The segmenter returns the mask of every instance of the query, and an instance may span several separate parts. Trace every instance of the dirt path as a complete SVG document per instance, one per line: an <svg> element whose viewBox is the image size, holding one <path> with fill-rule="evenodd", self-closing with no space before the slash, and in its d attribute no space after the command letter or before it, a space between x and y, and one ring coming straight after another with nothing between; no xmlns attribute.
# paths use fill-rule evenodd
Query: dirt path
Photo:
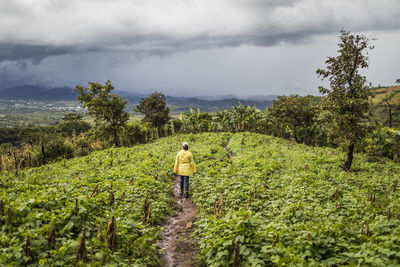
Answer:
<svg viewBox="0 0 400 267"><path fill-rule="evenodd" d="M162 266L171 267L183 267L196 266L195 257L197 254L197 242L190 237L193 230L193 224L196 219L197 209L190 199L182 198L179 197L179 177L175 177L173 189L174 191L176 202L175 209L176 211L174 215L169 218L162 234L162 240L157 243L162 252L161 258L162 262Z"/></svg>

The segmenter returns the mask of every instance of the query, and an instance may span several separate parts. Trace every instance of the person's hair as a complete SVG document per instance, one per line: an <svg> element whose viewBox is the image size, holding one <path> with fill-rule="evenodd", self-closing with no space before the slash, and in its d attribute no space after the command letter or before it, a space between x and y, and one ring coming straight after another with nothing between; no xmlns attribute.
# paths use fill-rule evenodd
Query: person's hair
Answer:
<svg viewBox="0 0 400 267"><path fill-rule="evenodd" d="M188 145L183 145L185 146L182 146L184 150L188 150Z"/></svg>

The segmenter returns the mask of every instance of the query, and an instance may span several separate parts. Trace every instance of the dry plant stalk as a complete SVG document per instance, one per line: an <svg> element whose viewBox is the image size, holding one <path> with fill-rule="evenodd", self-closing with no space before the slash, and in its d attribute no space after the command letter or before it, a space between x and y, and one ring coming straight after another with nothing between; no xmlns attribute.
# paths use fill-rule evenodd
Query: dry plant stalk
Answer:
<svg viewBox="0 0 400 267"><path fill-rule="evenodd" d="M96 184L95 188L93 190L91 197L94 197L98 195L98 184Z"/></svg>
<svg viewBox="0 0 400 267"><path fill-rule="evenodd" d="M123 201L125 197L125 192L127 191L125 191L121 194L120 198L120 202L122 202Z"/></svg>
<svg viewBox="0 0 400 267"><path fill-rule="evenodd" d="M48 245L50 245L55 242L55 222L53 222L53 224L52 228L50 232L47 241L48 239Z"/></svg>
<svg viewBox="0 0 400 267"><path fill-rule="evenodd" d="M32 257L32 253L29 247L30 245L30 238L28 235L26 241L24 248L25 252L27 257Z"/></svg>
<svg viewBox="0 0 400 267"><path fill-rule="evenodd" d="M392 191L395 192L397 188L398 184L398 180L395 180L394 182Z"/></svg>
<svg viewBox="0 0 400 267"><path fill-rule="evenodd" d="M98 225L97 228L98 232L97 233L97 238L100 243L103 243L105 240L103 235L102 234L102 230L100 225Z"/></svg>
<svg viewBox="0 0 400 267"><path fill-rule="evenodd" d="M8 216L7 223L5 224L10 225L11 225L12 213L11 207L9 207L7 213L7 218Z"/></svg>
<svg viewBox="0 0 400 267"><path fill-rule="evenodd" d="M143 207L143 213L142 222L146 223L146 224L150 221L151 213L151 203L148 198L148 194L146 194L146 196Z"/></svg>
<svg viewBox="0 0 400 267"><path fill-rule="evenodd" d="M145 223L148 224L150 220L151 214L151 207L152 203L150 202L148 206L147 214Z"/></svg>
<svg viewBox="0 0 400 267"><path fill-rule="evenodd" d="M239 253L240 251L239 240L237 240L236 243L233 256L233 267L240 267L240 253Z"/></svg>
<svg viewBox="0 0 400 267"><path fill-rule="evenodd" d="M115 197L113 192L110 192L110 194L109 205L112 206L113 205L115 201Z"/></svg>
<svg viewBox="0 0 400 267"><path fill-rule="evenodd" d="M366 234L369 238L371 236L370 229L368 223L365 224L366 228Z"/></svg>
<svg viewBox="0 0 400 267"><path fill-rule="evenodd" d="M134 177L131 177L130 182L129 180L129 184L132 184L134 181Z"/></svg>
<svg viewBox="0 0 400 267"><path fill-rule="evenodd" d="M86 230L84 227L82 237L80 242L79 247L77 254L76 261L76 267L80 261L84 261L82 262L87 263L89 262L88 254L87 256L87 250L85 242L85 238Z"/></svg>
<svg viewBox="0 0 400 267"><path fill-rule="evenodd" d="M338 186L335 191L332 195L332 199L333 197L336 201L337 200L339 195Z"/></svg>
<svg viewBox="0 0 400 267"><path fill-rule="evenodd" d="M114 251L116 248L116 221L114 215L113 215L110 220L108 224L107 231L107 246L110 250Z"/></svg>
<svg viewBox="0 0 400 267"><path fill-rule="evenodd" d="M313 239L310 233L308 233L307 236L307 240L311 242Z"/></svg>
<svg viewBox="0 0 400 267"><path fill-rule="evenodd" d="M389 208L387 212L387 219L390 220L391 218L391 209Z"/></svg>
<svg viewBox="0 0 400 267"><path fill-rule="evenodd" d="M251 208L252 202L252 198L253 197L249 196L249 199L247 207L248 209Z"/></svg>
<svg viewBox="0 0 400 267"><path fill-rule="evenodd" d="M214 203L214 207L217 220L219 218L220 218L222 212L223 204L223 198L224 198L222 194L220 200Z"/></svg>

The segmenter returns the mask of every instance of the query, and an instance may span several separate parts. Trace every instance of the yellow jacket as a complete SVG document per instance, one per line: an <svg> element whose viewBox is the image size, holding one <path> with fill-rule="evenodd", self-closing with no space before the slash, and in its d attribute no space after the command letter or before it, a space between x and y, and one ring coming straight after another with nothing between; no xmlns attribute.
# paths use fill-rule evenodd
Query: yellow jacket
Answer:
<svg viewBox="0 0 400 267"><path fill-rule="evenodd" d="M176 157L176 159L174 167L174 173L181 176L189 176L193 175L196 171L196 167L194 162L192 153L190 151L186 150L182 150L180 151L179 151Z"/></svg>

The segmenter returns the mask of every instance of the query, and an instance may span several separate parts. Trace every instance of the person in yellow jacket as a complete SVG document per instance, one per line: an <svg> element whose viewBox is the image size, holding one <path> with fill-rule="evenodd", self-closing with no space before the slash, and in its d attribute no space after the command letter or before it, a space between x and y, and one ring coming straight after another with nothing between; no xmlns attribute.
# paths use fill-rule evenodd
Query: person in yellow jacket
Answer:
<svg viewBox="0 0 400 267"><path fill-rule="evenodd" d="M185 190L186 194L185 197L188 198L189 196L189 176L191 176L196 172L196 168L193 157L192 153L188 150L188 143L184 142L182 145L182 150L178 152L175 163L174 168L174 173L180 176L180 195L182 198L184 191L184 184L185 186Z"/></svg>

